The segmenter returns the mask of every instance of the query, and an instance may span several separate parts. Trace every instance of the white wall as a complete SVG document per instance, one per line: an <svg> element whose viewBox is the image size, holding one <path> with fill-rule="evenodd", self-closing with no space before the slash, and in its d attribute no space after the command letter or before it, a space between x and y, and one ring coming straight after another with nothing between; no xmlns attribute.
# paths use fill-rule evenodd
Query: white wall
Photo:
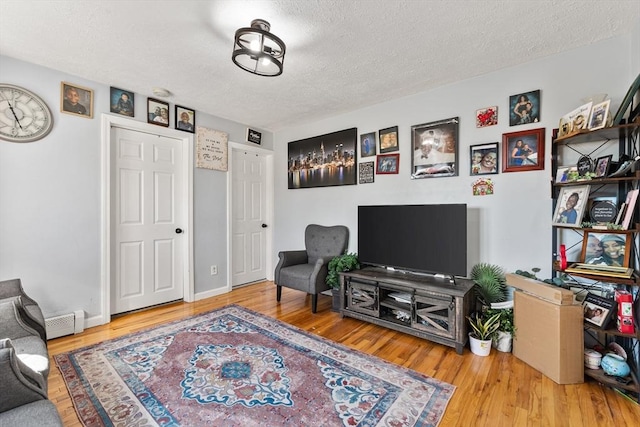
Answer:
<svg viewBox="0 0 640 427"><path fill-rule="evenodd" d="M100 283L101 193L100 115L109 114L109 86L90 81L0 55L0 81L24 87L41 96L52 111L55 126L47 138L31 143L19 144L0 141L0 280L20 277L28 293L40 303L46 317L83 309L89 318L100 314L101 304ZM195 292L205 294L209 291L227 286L227 244L227 173L203 169L194 169L194 230ZM94 90L94 119L88 119L60 113L60 84L62 80ZM229 133L229 141L244 142L247 125L196 112L196 124ZM146 121L146 99L149 94L135 94L135 120ZM262 148L273 149L273 134L263 130ZM219 274L211 277L208 267L213 264L218 264ZM171 102L171 127L174 127L174 106Z"/></svg>
<svg viewBox="0 0 640 427"><path fill-rule="evenodd" d="M637 73L638 51L630 58L631 36L608 40L583 48L411 96L351 112L329 119L277 132L275 136L275 186L276 198L274 251L303 248L303 230L308 223L347 225L351 232L349 251L357 251L357 206L361 204L442 203L467 203L469 210L469 229L468 266L481 261L500 265L507 270L542 268L539 277L551 277L552 250L551 245L551 228L552 206L550 180L551 172L551 137L553 128L557 128L560 117L582 104L582 98L599 93L609 94L614 112ZM287 190L287 143L356 126L360 135L395 125L399 126L400 175L376 175L374 184ZM469 145L499 141L502 151L502 133L546 127L545 170L505 173L489 176L495 184L495 195L479 197L472 196L471 187L476 178L469 176ZM410 180L411 158L410 129L412 125L450 118L460 117L459 156L460 176ZM508 114L508 96L541 89L541 123L509 127ZM499 106L499 124L486 128L475 128L475 110L494 105Z"/></svg>

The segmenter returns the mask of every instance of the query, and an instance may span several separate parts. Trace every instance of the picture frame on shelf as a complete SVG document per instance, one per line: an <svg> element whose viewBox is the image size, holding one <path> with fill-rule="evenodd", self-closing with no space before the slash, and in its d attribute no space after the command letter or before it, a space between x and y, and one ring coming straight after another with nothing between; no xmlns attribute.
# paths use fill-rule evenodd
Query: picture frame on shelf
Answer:
<svg viewBox="0 0 640 427"><path fill-rule="evenodd" d="M151 98L147 98L147 113L148 115L147 122L158 126L169 127L169 122L170 118L169 113L169 103L157 99Z"/></svg>
<svg viewBox="0 0 640 427"><path fill-rule="evenodd" d="M381 154L390 152L399 151L398 134L398 126L391 127L379 130L379 151Z"/></svg>
<svg viewBox="0 0 640 427"><path fill-rule="evenodd" d="M479 128L491 126L498 124L498 106L492 106L476 110L476 127Z"/></svg>
<svg viewBox="0 0 640 427"><path fill-rule="evenodd" d="M564 183L569 182L573 171L575 175L578 175L577 166L559 166L556 172L555 183Z"/></svg>
<svg viewBox="0 0 640 427"><path fill-rule="evenodd" d="M502 172L517 172L539 170L544 170L545 158L545 127L517 132L505 133L502 136Z"/></svg>
<svg viewBox="0 0 640 427"><path fill-rule="evenodd" d="M597 158L595 165L594 173L596 178L604 178L608 175L612 159L612 155L608 155Z"/></svg>
<svg viewBox="0 0 640 427"><path fill-rule="evenodd" d="M447 119L411 126L412 160L411 179L454 176L458 176L458 139L459 117L455 117Z"/></svg>
<svg viewBox="0 0 640 427"><path fill-rule="evenodd" d="M626 230L630 228L633 217L636 209L636 205L640 191L639 189L631 189L627 194L625 202L623 218L621 222L622 228Z"/></svg>
<svg viewBox="0 0 640 427"><path fill-rule="evenodd" d="M612 299L604 298L593 293L589 292L582 303L583 309L584 320L589 323L601 329L606 329L611 320L616 307L616 302Z"/></svg>
<svg viewBox="0 0 640 427"><path fill-rule="evenodd" d="M596 268L602 267L605 271L607 267L616 267L629 268L631 247L632 243L632 235L628 234L615 233L604 230L601 232L585 231L583 235L583 240L581 258L581 263Z"/></svg>
<svg viewBox="0 0 640 427"><path fill-rule="evenodd" d="M538 123L540 120L540 89L515 95L511 95L509 99L510 110L509 115L509 126L523 125L533 123Z"/></svg>
<svg viewBox="0 0 640 427"><path fill-rule="evenodd" d="M610 102L610 98L605 101L594 105L593 104L589 118L589 122L588 127L589 130L597 130L605 127L607 123L607 119L609 112Z"/></svg>
<svg viewBox="0 0 640 427"><path fill-rule="evenodd" d="M635 79L631 85L624 98L619 108L613 118L612 125L616 126L621 124L625 114L630 107L634 107L632 105L633 98L640 89L640 74L639 74Z"/></svg>
<svg viewBox="0 0 640 427"><path fill-rule="evenodd" d="M93 104L94 94L93 90L85 87L62 81L61 86L60 111L66 114L70 114L89 119L93 118Z"/></svg>
<svg viewBox="0 0 640 427"><path fill-rule="evenodd" d="M498 142L493 143L474 145L470 146L470 175L479 175L498 174L498 167L499 163L498 152Z"/></svg>
<svg viewBox="0 0 640 427"><path fill-rule="evenodd" d="M193 133L195 133L196 117L196 111L185 107L175 105L175 128L182 131ZM250 136L250 134L247 135Z"/></svg>
<svg viewBox="0 0 640 427"><path fill-rule="evenodd" d="M590 189L588 184L583 186L574 186L561 188L558 198L552 221L552 225L570 227L581 227L581 223L587 203Z"/></svg>
<svg viewBox="0 0 640 427"><path fill-rule="evenodd" d="M366 157L375 156L376 154L376 132L368 132L370 133L360 134L360 150L362 158Z"/></svg>
<svg viewBox="0 0 640 427"><path fill-rule="evenodd" d="M386 154L377 156L376 170L376 174L399 174L399 152L394 154Z"/></svg>
<svg viewBox="0 0 640 427"><path fill-rule="evenodd" d="M375 171L375 162L371 161L372 162L364 162L359 164L359 184L374 183Z"/></svg>
<svg viewBox="0 0 640 427"><path fill-rule="evenodd" d="M134 117L135 103L135 95L133 92L113 87L110 87L110 112L130 117Z"/></svg>

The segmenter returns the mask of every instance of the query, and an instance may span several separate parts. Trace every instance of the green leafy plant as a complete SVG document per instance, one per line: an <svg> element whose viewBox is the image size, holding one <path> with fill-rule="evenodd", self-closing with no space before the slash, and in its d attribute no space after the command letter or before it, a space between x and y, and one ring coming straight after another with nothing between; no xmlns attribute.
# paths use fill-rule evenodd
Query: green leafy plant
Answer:
<svg viewBox="0 0 640 427"><path fill-rule="evenodd" d="M346 253L335 257L328 263L328 273L326 278L326 282L329 287L333 289L337 289L340 287L339 274L341 272L345 272L360 268L359 260L356 253Z"/></svg>
<svg viewBox="0 0 640 427"><path fill-rule="evenodd" d="M466 316L469 322L472 330L472 336L477 339L482 340L490 340L492 336L498 329L500 325L500 312L490 316L476 313L474 316Z"/></svg>
<svg viewBox="0 0 640 427"><path fill-rule="evenodd" d="M487 309L483 316L488 316L490 317L498 314L499 318L499 326L494 334L493 338L495 338L495 334L499 331L511 333L512 336L515 336L516 328L514 322L514 315L512 307L507 309Z"/></svg>
<svg viewBox="0 0 640 427"><path fill-rule="evenodd" d="M470 276L475 284L474 288L479 299L483 304L488 305L492 303L505 301L507 297L507 288L505 274L504 270L498 266L486 263L478 263L472 268Z"/></svg>
<svg viewBox="0 0 640 427"><path fill-rule="evenodd" d="M531 270L533 272L517 269L514 274L522 275L521 276L541 281L545 283L569 289L568 283L572 283L574 282L568 275L564 273L557 277L550 279L540 279L535 275L542 269L533 267Z"/></svg>

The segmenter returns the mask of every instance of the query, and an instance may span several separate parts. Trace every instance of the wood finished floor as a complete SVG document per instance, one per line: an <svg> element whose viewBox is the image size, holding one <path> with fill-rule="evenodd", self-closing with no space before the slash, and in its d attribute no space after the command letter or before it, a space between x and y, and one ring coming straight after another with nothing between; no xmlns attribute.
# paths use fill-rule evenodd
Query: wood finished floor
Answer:
<svg viewBox="0 0 640 427"><path fill-rule="evenodd" d="M58 338L47 342L51 356L148 328L208 311L230 304L236 304L275 318L309 332L457 386L440 426L617 426L640 426L640 406L626 399L610 389L593 382L575 385L558 385L509 353L492 352L488 357L475 356L466 348L463 355L458 355L454 349L354 319L341 317L338 313L330 312L331 298L321 295L318 300L318 312L312 315L310 297L298 291L283 289L282 302L276 303L276 289L272 282L264 282L237 289L227 294L189 303L175 303L115 318L110 324L88 329L77 335ZM51 357L51 372L49 378L49 397L56 404L65 426L81 426L60 373Z"/></svg>

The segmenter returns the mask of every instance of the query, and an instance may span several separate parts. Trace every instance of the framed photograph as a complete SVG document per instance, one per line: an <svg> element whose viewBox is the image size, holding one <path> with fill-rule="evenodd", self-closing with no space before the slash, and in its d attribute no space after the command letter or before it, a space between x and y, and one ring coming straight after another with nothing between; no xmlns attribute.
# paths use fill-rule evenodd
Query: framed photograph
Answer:
<svg viewBox="0 0 640 427"><path fill-rule="evenodd" d="M476 127L479 128L496 125L498 124L498 106L492 106L485 108L476 110Z"/></svg>
<svg viewBox="0 0 640 427"><path fill-rule="evenodd" d="M448 119L417 125L411 126L412 156L412 170L411 179L417 179L434 177L457 176L459 168L457 164L458 152L458 136L459 118L456 117Z"/></svg>
<svg viewBox="0 0 640 427"><path fill-rule="evenodd" d="M376 155L376 133L374 132L364 134L360 135L360 147L361 157L368 157Z"/></svg>
<svg viewBox="0 0 640 427"><path fill-rule="evenodd" d="M399 154L398 153L394 154L377 155L376 174L399 174Z"/></svg>
<svg viewBox="0 0 640 427"><path fill-rule="evenodd" d="M503 138L502 143L503 147L503 157L502 161L503 167L503 172L514 172L538 170L544 170L545 156L544 157L545 145L545 128L539 128L530 130L503 134Z"/></svg>
<svg viewBox="0 0 640 427"><path fill-rule="evenodd" d="M169 127L169 104L160 100L148 98L147 103L148 123L165 127Z"/></svg>
<svg viewBox="0 0 640 427"><path fill-rule="evenodd" d="M93 118L93 90L66 82L61 82L61 112L79 116L86 118Z"/></svg>
<svg viewBox="0 0 640 427"><path fill-rule="evenodd" d="M584 232L581 261L586 264L598 266L619 267L629 268L632 234L621 234L606 232L601 233Z"/></svg>
<svg viewBox="0 0 640 427"><path fill-rule="evenodd" d="M380 147L379 152L384 153L397 151L399 150L398 137L398 128L399 127L395 126L384 129L379 130L379 141Z"/></svg>
<svg viewBox="0 0 640 427"><path fill-rule="evenodd" d="M640 89L640 73L631 85L613 119L613 126L620 125L625 114L629 108L629 106L633 108L632 104L633 98Z"/></svg>
<svg viewBox="0 0 640 427"><path fill-rule="evenodd" d="M509 121L509 126L525 125L523 124L538 123L540 120L540 90L536 90L525 93L510 96L509 101L510 108Z"/></svg>
<svg viewBox="0 0 640 427"><path fill-rule="evenodd" d="M186 132L195 133L195 110L189 109L188 108L176 105L175 108L175 128Z"/></svg>
<svg viewBox="0 0 640 427"><path fill-rule="evenodd" d="M470 175L475 175L498 174L498 142L488 144L476 145L470 146Z"/></svg>
<svg viewBox="0 0 640 427"><path fill-rule="evenodd" d="M602 329L606 329L615 311L616 303L613 299L607 299L589 292L582 303L583 307L584 320Z"/></svg>
<svg viewBox="0 0 640 427"><path fill-rule="evenodd" d="M575 166L559 166L557 169L556 173L555 182L558 183L564 183L569 181L569 178L570 172L574 171L576 175L577 173L577 167Z"/></svg>
<svg viewBox="0 0 640 427"><path fill-rule="evenodd" d="M581 227L581 221L584 214L588 199L590 188L589 184L584 186L577 186L561 188L554 214L552 224L558 226L577 227Z"/></svg>
<svg viewBox="0 0 640 427"><path fill-rule="evenodd" d="M359 184L374 183L375 167L375 162L372 161L370 162L359 163Z"/></svg>
<svg viewBox="0 0 640 427"><path fill-rule="evenodd" d="M251 129L247 127L246 141L249 142L259 145L261 145L262 133L256 130ZM194 126L195 124L195 114L194 116Z"/></svg>
<svg viewBox="0 0 640 427"><path fill-rule="evenodd" d="M357 185L357 149L358 141L357 128L351 128L331 133L288 143L288 161L287 168L289 189L309 188L348 185Z"/></svg>
<svg viewBox="0 0 640 427"><path fill-rule="evenodd" d="M605 178L608 174L612 158L612 155L608 155L606 156L600 157L596 160L595 167L595 178Z"/></svg>
<svg viewBox="0 0 640 427"><path fill-rule="evenodd" d="M113 87L110 87L110 112L130 117L134 117L134 93L129 91L124 90Z"/></svg>
<svg viewBox="0 0 640 427"><path fill-rule="evenodd" d="M592 107L588 123L588 130L595 130L600 129L605 127L607 122L607 118L609 111L610 103L610 99L605 101L597 104Z"/></svg>

